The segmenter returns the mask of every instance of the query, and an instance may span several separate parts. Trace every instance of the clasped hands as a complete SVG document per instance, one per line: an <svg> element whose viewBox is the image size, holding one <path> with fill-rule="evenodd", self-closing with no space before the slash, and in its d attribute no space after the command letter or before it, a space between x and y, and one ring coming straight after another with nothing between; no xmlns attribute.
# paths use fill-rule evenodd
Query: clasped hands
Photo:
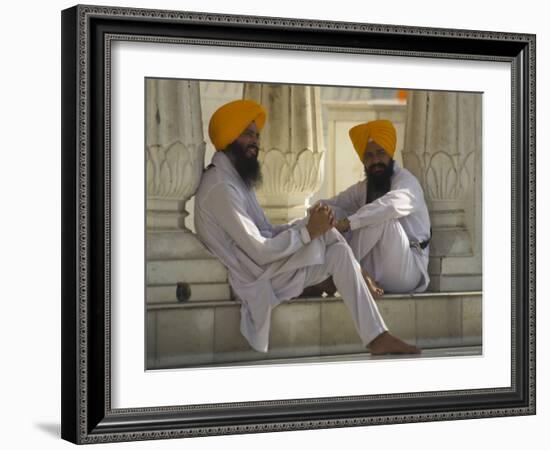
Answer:
<svg viewBox="0 0 550 450"><path fill-rule="evenodd" d="M345 231L349 230L349 220L346 218L339 220L336 219L332 210L329 206L322 203L317 203L308 209L309 216L309 220L306 227L310 235L311 240L322 235L330 229L334 227L341 233Z"/></svg>

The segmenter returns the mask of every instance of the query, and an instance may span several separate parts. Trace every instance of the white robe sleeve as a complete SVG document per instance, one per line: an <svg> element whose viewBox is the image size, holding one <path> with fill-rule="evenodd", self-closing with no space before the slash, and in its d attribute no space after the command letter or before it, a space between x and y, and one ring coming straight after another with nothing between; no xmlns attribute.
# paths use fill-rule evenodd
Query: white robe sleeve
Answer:
<svg viewBox="0 0 550 450"><path fill-rule="evenodd" d="M419 205L418 195L412 188L401 188L392 190L376 200L359 208L355 213L348 217L350 224L350 229L353 230L367 226L379 224L391 219L398 219L406 216L412 213Z"/></svg>
<svg viewBox="0 0 550 450"><path fill-rule="evenodd" d="M299 229L306 226L308 221L308 217L305 217L286 224L272 225L262 209L258 207L259 214L261 215L261 219L260 223L263 223L263 228L260 228L260 232L264 237L268 238L272 238L276 236L280 233L292 227L294 227ZM307 239L303 242L310 242L309 233L304 229Z"/></svg>
<svg viewBox="0 0 550 450"><path fill-rule="evenodd" d="M330 199L321 200L315 203L322 203L332 207L335 207L341 210L348 216L356 212L360 206L361 202L361 198L360 191L365 188L364 182L360 182L351 186Z"/></svg>
<svg viewBox="0 0 550 450"><path fill-rule="evenodd" d="M271 238L262 236L254 221L247 213L243 198L230 184L220 184L211 189L206 200L211 206L210 210L214 212L220 224L238 246L254 261L259 265L265 265L290 256L311 240L306 228L291 227L280 232Z"/></svg>
<svg viewBox="0 0 550 450"><path fill-rule="evenodd" d="M290 223L280 225L276 225L272 226L272 230L273 236L275 236L284 231L285 231L290 228L302 229L303 227L304 229L307 224L309 219L309 217L305 217L301 219L298 219ZM305 231L307 232L307 228ZM309 232L307 235L309 236ZM310 239L306 240L309 241Z"/></svg>

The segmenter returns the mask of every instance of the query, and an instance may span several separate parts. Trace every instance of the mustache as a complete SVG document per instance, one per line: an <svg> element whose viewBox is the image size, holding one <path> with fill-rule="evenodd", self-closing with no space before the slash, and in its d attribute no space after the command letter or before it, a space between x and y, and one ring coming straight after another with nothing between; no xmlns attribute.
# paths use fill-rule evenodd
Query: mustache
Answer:
<svg viewBox="0 0 550 450"><path fill-rule="evenodd" d="M237 143L233 143L228 148L227 153L245 184L250 188L258 187L262 181L262 177L260 165L258 159L259 149L256 144L251 144L246 146L242 146ZM246 151L252 148L256 149L255 155L247 156Z"/></svg>
<svg viewBox="0 0 550 450"><path fill-rule="evenodd" d="M386 169L387 167L387 165L383 163L377 163L373 165L369 168L369 171L373 171L372 170L377 168Z"/></svg>

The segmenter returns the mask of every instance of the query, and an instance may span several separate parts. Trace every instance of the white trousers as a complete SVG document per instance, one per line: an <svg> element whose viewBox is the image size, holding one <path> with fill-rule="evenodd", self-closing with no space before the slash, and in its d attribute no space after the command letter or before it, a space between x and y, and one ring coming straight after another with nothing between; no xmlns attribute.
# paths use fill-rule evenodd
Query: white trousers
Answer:
<svg viewBox="0 0 550 450"><path fill-rule="evenodd" d="M349 311L362 342L366 346L375 338L387 329L374 300L363 278L360 265L355 258L347 242L336 230L332 229L319 239L323 239L326 245L325 264L305 267L305 277L304 288L317 284L332 276L335 285ZM271 281L278 284L275 279Z"/></svg>
<svg viewBox="0 0 550 450"><path fill-rule="evenodd" d="M409 240L406 234L398 220L389 220L381 224L364 227L351 232L350 246L355 256L362 266L377 283L381 287L387 292L400 293L412 292L419 285L422 275L417 262L414 257Z"/></svg>

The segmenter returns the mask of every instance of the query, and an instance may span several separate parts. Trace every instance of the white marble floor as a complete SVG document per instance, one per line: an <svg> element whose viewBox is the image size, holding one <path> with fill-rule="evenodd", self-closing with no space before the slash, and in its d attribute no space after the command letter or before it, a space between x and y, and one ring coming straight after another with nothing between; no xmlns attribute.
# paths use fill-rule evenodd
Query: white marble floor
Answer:
<svg viewBox="0 0 550 450"><path fill-rule="evenodd" d="M436 348L424 349L420 355L392 355L374 356L367 352L361 353L334 355L319 356L292 358L284 358L234 363L216 364L211 366L245 366L268 365L303 364L339 362L364 361L369 361L399 359L435 359L453 357L483 357L482 346L466 346L464 347Z"/></svg>

